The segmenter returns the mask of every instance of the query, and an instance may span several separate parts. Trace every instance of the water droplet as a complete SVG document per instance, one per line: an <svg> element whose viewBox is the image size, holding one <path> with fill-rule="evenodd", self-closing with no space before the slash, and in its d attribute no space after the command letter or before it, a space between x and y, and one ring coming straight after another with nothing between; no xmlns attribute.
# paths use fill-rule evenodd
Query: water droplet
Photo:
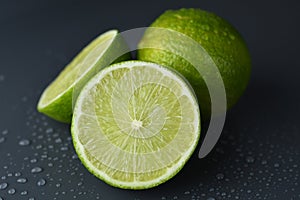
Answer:
<svg viewBox="0 0 300 200"><path fill-rule="evenodd" d="M45 138L44 137L43 135L40 135L36 138L41 139Z"/></svg>
<svg viewBox="0 0 300 200"><path fill-rule="evenodd" d="M62 142L61 138L57 138L56 140L55 138L55 143L61 143Z"/></svg>
<svg viewBox="0 0 300 200"><path fill-rule="evenodd" d="M29 99L25 96L23 96L21 99L21 101L25 102Z"/></svg>
<svg viewBox="0 0 300 200"><path fill-rule="evenodd" d="M29 193L25 190L26 191L22 191L20 194L23 196L28 194Z"/></svg>
<svg viewBox="0 0 300 200"><path fill-rule="evenodd" d="M21 176L21 172L16 172L15 175L15 177L17 177Z"/></svg>
<svg viewBox="0 0 300 200"><path fill-rule="evenodd" d="M27 200L35 200L35 198L33 197L31 197Z"/></svg>
<svg viewBox="0 0 300 200"><path fill-rule="evenodd" d="M37 186L42 186L46 185L46 180L42 178L37 181Z"/></svg>
<svg viewBox="0 0 300 200"><path fill-rule="evenodd" d="M0 82L3 82L5 80L5 76L1 74L0 75Z"/></svg>
<svg viewBox="0 0 300 200"><path fill-rule="evenodd" d="M19 178L18 180L17 178L17 183L19 183L23 184L27 182L27 179L25 178Z"/></svg>
<svg viewBox="0 0 300 200"><path fill-rule="evenodd" d="M203 34L201 38L204 40L208 40L209 39L207 35L205 34Z"/></svg>
<svg viewBox="0 0 300 200"><path fill-rule="evenodd" d="M210 198L207 198L207 200L214 200L216 199L212 197L208 197Z"/></svg>
<svg viewBox="0 0 300 200"><path fill-rule="evenodd" d="M45 154L41 155L42 160L43 159L45 159L49 156L46 154Z"/></svg>
<svg viewBox="0 0 300 200"><path fill-rule="evenodd" d="M262 160L261 163L262 165L266 165L267 163L267 161L266 160Z"/></svg>
<svg viewBox="0 0 300 200"><path fill-rule="evenodd" d="M251 156L247 156L249 157L246 157L246 162L249 163L254 163L255 159Z"/></svg>
<svg viewBox="0 0 300 200"><path fill-rule="evenodd" d="M48 128L47 130L46 128L46 133L52 133L53 131L53 129L52 128Z"/></svg>
<svg viewBox="0 0 300 200"><path fill-rule="evenodd" d="M32 163L36 163L38 160L35 158L34 158L29 161Z"/></svg>
<svg viewBox="0 0 300 200"><path fill-rule="evenodd" d="M6 192L11 195L15 194L16 192L17 191L13 188L10 189Z"/></svg>
<svg viewBox="0 0 300 200"><path fill-rule="evenodd" d="M3 190L7 188L8 184L4 182L5 183L1 183L0 186L0 190Z"/></svg>
<svg viewBox="0 0 300 200"><path fill-rule="evenodd" d="M68 149L68 147L66 146L64 146L59 149L62 151L67 151Z"/></svg>
<svg viewBox="0 0 300 200"><path fill-rule="evenodd" d="M278 168L280 166L279 163L275 163L274 166L276 168Z"/></svg>
<svg viewBox="0 0 300 200"><path fill-rule="evenodd" d="M4 142L5 142L6 138L5 140L5 137L0 137L0 144Z"/></svg>
<svg viewBox="0 0 300 200"><path fill-rule="evenodd" d="M78 159L78 158L77 154L73 154L75 155L72 155L72 159Z"/></svg>
<svg viewBox="0 0 300 200"><path fill-rule="evenodd" d="M216 177L218 180L222 180L224 178L224 174L220 173L219 172L216 176Z"/></svg>
<svg viewBox="0 0 300 200"><path fill-rule="evenodd" d="M57 183L56 186L58 188L62 185L59 183Z"/></svg>
<svg viewBox="0 0 300 200"><path fill-rule="evenodd" d="M4 200L1 196L0 199L0 200Z"/></svg>
<svg viewBox="0 0 300 200"><path fill-rule="evenodd" d="M231 34L229 36L231 40L235 40L235 36Z"/></svg>
<svg viewBox="0 0 300 200"><path fill-rule="evenodd" d="M42 172L44 170L40 167L35 167L31 169L31 173L33 173L33 174Z"/></svg>
<svg viewBox="0 0 300 200"><path fill-rule="evenodd" d="M28 146L30 144L30 140L26 139L23 139L19 141L19 145L22 146Z"/></svg>
<svg viewBox="0 0 300 200"><path fill-rule="evenodd" d="M8 134L8 130L6 129L5 128L2 132L2 135L7 135Z"/></svg>
<svg viewBox="0 0 300 200"><path fill-rule="evenodd" d="M185 191L184 194L186 195L190 194L190 191Z"/></svg>
<svg viewBox="0 0 300 200"><path fill-rule="evenodd" d="M210 26L206 24L202 25L201 24L201 29L206 30L204 31L209 31L210 30Z"/></svg>

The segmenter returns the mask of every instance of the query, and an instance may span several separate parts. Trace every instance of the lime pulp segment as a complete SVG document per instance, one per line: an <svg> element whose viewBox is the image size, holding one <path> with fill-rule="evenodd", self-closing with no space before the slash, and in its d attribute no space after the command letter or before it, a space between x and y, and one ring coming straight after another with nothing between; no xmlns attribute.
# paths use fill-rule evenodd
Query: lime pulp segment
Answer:
<svg viewBox="0 0 300 200"><path fill-rule="evenodd" d="M136 189L144 189L156 186L174 176L184 165L196 147L200 133L200 119L199 108L195 97L188 84L176 72L153 63L138 61L129 61L110 66L103 70L87 83L80 94L75 107L72 123L72 135L75 148L82 162L94 175L112 185L123 188Z"/></svg>

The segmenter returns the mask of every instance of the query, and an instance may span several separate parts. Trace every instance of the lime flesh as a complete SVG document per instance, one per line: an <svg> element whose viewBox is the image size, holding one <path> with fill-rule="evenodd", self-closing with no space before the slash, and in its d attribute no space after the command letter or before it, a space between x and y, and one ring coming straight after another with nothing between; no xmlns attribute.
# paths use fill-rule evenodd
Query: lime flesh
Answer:
<svg viewBox="0 0 300 200"><path fill-rule="evenodd" d="M196 147L200 133L200 118L199 107L195 97L190 87L182 77L175 72L171 70L153 63L138 61L129 61L113 65L103 70L90 80L82 90L76 103L73 117L71 130L75 149L79 157L87 169L96 176L111 185L122 188L131 189L144 189L156 186L166 181L175 175L185 164Z"/></svg>
<svg viewBox="0 0 300 200"><path fill-rule="evenodd" d="M72 116L72 107L81 89L88 80L103 68L109 65L117 59L115 55L121 56L118 60L125 60L129 58L128 54L123 55L127 48L125 44L118 35L118 31L114 30L111 30L100 35L87 46L73 59L50 85L46 88L41 97L38 104L37 110L59 121L68 123L71 122Z"/></svg>

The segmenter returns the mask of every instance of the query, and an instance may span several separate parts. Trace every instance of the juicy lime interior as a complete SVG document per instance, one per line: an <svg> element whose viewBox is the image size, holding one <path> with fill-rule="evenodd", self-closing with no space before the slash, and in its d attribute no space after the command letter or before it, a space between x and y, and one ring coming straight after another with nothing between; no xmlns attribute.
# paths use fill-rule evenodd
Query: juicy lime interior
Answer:
<svg viewBox="0 0 300 200"><path fill-rule="evenodd" d="M186 82L173 71L152 63L132 61L111 66L98 74L86 85L80 95L76 104L72 126L72 132L75 149L86 167L94 174L105 181L113 185L124 188L141 189L152 187L166 181L178 172L190 156L196 146L200 132L200 124L199 107L193 94Z"/></svg>
<svg viewBox="0 0 300 200"><path fill-rule="evenodd" d="M71 87L82 78L85 74L97 61L102 55L112 42L114 37L118 34L116 30L111 30L101 35L93 41L78 54L64 69L58 76L49 86L45 91L39 103L41 107L46 105L44 104L49 104L56 99Z"/></svg>

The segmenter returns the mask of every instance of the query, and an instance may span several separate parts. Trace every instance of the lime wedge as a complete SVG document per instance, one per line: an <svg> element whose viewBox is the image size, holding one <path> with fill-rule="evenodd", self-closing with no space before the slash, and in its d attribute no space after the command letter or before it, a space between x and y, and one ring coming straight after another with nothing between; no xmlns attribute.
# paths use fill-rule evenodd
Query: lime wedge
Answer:
<svg viewBox="0 0 300 200"><path fill-rule="evenodd" d="M127 47L122 39L118 34L118 30L111 30L99 36L88 45L73 59L50 85L46 89L43 93L39 101L37 110L59 121L68 123L71 122L72 116L72 106L76 99L80 91L87 81L103 68L109 65L117 59L118 62L129 58L129 54L123 54L127 52Z"/></svg>
<svg viewBox="0 0 300 200"><path fill-rule="evenodd" d="M144 189L156 186L166 181L172 177L182 168L189 158L197 145L200 133L200 113L196 98L190 86L177 72L153 63L140 61L127 61L107 67L90 80L82 90L79 96L75 106L71 130L75 149L82 162L91 173L111 185L122 188L131 189Z"/></svg>

